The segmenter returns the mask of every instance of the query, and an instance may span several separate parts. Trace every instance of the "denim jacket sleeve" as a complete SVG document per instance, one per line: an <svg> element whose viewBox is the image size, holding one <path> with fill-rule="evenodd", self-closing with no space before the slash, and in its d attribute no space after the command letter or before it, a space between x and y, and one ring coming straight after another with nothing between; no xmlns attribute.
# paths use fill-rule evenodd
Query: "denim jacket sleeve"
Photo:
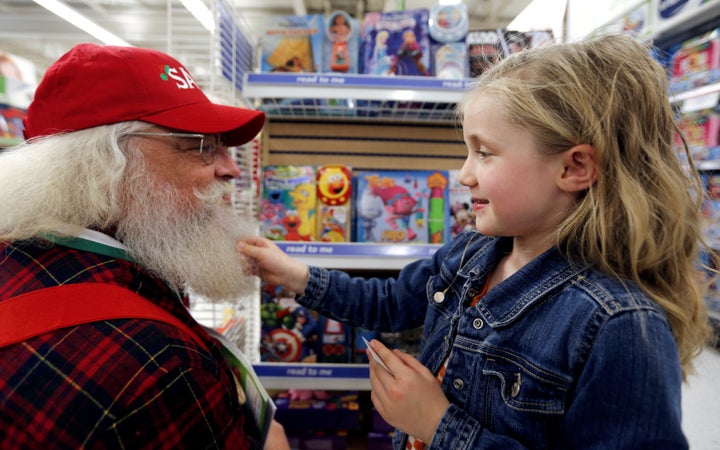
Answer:
<svg viewBox="0 0 720 450"><path fill-rule="evenodd" d="M392 332L412 329L422 325L426 315L427 304L426 285L429 278L438 271L443 258L453 244L447 244L436 252L432 257L416 261L405 266L396 277L384 279L351 277L345 272L310 266L308 284L304 293L296 299L301 304L329 317L347 324L375 330Z"/></svg>

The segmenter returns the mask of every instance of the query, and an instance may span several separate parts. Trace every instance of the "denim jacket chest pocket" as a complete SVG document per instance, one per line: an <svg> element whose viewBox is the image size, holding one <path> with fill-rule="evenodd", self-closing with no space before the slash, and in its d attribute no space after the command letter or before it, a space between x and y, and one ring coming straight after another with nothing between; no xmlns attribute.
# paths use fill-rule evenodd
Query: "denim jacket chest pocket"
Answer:
<svg viewBox="0 0 720 450"><path fill-rule="evenodd" d="M520 359L505 359L507 355L502 358L490 356L485 360L482 371L487 380L486 384L488 392L498 407L505 408L518 412L544 414L564 414L569 383L549 372L541 371L534 367L530 367L527 362Z"/></svg>
<svg viewBox="0 0 720 450"><path fill-rule="evenodd" d="M469 348L460 340L454 346L443 384L450 399L494 432L511 435L524 435L536 440L541 438L553 422L559 421L566 412L566 407L569 401L570 378L534 365L520 355L496 348L489 348L486 344L476 343Z"/></svg>

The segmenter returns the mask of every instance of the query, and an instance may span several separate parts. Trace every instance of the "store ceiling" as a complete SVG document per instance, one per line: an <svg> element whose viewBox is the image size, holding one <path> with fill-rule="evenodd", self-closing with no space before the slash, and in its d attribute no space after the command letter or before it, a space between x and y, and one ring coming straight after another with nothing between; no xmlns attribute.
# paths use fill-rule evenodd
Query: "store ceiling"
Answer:
<svg viewBox="0 0 720 450"><path fill-rule="evenodd" d="M179 0L66 0L66 4L132 45L153 48L168 52L183 60L183 52L194 46L200 51L207 49L208 33L184 8ZM30 0L0 0L0 49L28 59L35 63L40 74L56 59L76 43L96 41L93 37L61 19ZM256 37L262 33L265 19L272 16L306 13L321 13L341 9L356 17L370 11L383 11L384 0L227 0L235 9L237 15L243 21L248 33ZM465 0L470 16L470 29L505 27L529 4L531 0ZM431 8L438 0L404 0L406 9Z"/></svg>

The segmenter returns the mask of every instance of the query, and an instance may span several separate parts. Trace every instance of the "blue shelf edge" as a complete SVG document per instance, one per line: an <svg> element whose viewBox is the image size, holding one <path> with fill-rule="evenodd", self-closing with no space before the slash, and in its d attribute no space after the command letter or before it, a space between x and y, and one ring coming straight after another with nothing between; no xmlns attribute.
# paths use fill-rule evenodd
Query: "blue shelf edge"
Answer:
<svg viewBox="0 0 720 450"><path fill-rule="evenodd" d="M366 364L342 364L320 363L315 364L311 363L281 363L261 363L253 364L253 368L259 377L280 377L293 379L300 378L311 378L315 379L320 378L343 379L367 379L369 376L369 366Z"/></svg>
<svg viewBox="0 0 720 450"><path fill-rule="evenodd" d="M465 91L474 85L475 79L445 79L433 77L409 76L401 76L395 77L353 74L319 73L254 73L246 73L246 84L283 85L320 87L333 87L383 89L400 89Z"/></svg>
<svg viewBox="0 0 720 450"><path fill-rule="evenodd" d="M323 242L305 242L279 241L275 243L286 253L293 256L330 257L371 257L394 258L414 258L418 259L432 256L441 246L440 244L403 244L381 243L345 243Z"/></svg>

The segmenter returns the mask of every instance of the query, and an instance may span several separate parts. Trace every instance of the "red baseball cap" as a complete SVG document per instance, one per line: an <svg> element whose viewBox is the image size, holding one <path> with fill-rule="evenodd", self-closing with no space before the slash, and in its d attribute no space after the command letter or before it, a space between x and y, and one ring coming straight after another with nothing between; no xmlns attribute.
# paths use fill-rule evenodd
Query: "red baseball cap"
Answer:
<svg viewBox="0 0 720 450"><path fill-rule="evenodd" d="M253 139L264 126L265 114L259 111L212 103L200 89L186 68L175 59L161 52L147 48L111 46L83 43L75 46L51 66L38 86L24 122L26 138L74 131L126 121L137 120L176 130L204 134L221 134L226 145L241 145Z"/></svg>

